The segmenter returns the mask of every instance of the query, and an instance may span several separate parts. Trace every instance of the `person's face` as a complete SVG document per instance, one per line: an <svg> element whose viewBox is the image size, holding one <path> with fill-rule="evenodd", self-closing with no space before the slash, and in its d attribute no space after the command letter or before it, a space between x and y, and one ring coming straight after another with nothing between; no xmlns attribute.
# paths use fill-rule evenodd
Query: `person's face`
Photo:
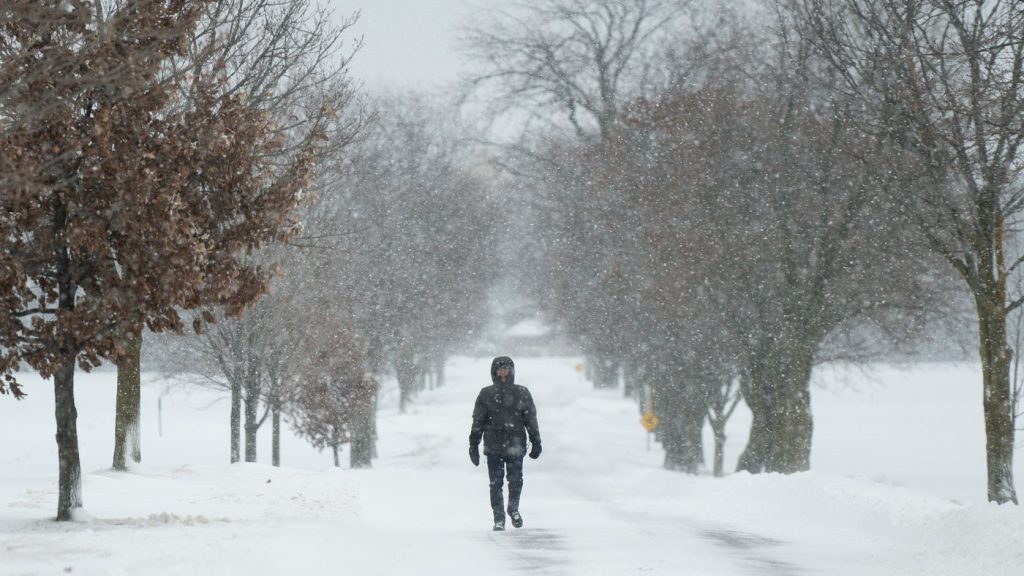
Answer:
<svg viewBox="0 0 1024 576"><path fill-rule="evenodd" d="M500 366L496 372L497 377L503 380L507 378L510 372L508 366Z"/></svg>

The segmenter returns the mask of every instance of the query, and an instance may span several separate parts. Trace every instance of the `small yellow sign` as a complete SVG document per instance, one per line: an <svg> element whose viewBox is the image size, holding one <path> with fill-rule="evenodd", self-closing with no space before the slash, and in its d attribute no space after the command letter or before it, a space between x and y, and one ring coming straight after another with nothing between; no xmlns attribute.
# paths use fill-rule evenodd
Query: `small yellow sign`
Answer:
<svg viewBox="0 0 1024 576"><path fill-rule="evenodd" d="M648 411L642 415L640 420L641 424L648 432L652 432L658 427L659 419L652 412Z"/></svg>

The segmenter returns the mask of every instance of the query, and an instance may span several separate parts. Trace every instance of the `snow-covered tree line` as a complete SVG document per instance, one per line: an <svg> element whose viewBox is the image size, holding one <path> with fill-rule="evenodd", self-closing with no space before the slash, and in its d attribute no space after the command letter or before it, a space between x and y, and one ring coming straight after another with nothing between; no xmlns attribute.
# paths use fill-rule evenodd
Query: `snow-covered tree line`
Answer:
<svg viewBox="0 0 1024 576"><path fill-rule="evenodd" d="M722 424L739 392L754 416L739 468L753 472L808 470L814 428L810 400L811 368L825 360L870 358L906 346L964 301L964 284L976 306L984 378L990 500L1016 502L1012 479L1014 398L1006 323L1022 302L1010 283L1020 264L1015 233L1024 164L1020 149L1024 124L1024 11L1013 1L946 2L935 0L817 0L750 3L725 11L694 2L651 0L546 0L518 4L491 22L477 24L467 36L467 49L481 65L471 87L499 113L525 114L532 122L517 142L502 146L515 186L532 191L533 243L524 249L540 276L536 291L549 317L574 336L599 368L595 375L615 382L621 368L629 391L651 390L668 468L695 472L703 457L701 429L709 417L720 448ZM714 470L723 469L718 449Z"/></svg>
<svg viewBox="0 0 1024 576"><path fill-rule="evenodd" d="M57 519L68 520L82 504L73 373L96 366L103 359L126 362L139 348L129 343L147 328L155 332L184 331L183 310L195 310L190 328L200 330L213 320L216 309L237 316L266 290L272 271L244 255L269 244L288 240L298 231L296 210L316 178L316 167L350 129L340 115L351 99L345 80L317 86L284 110L272 95L288 95L289 83L271 84L255 95L241 89L229 58L232 35L219 33L238 24L237 13L219 13L226 3L139 1L12 1L0 6L0 210L5 321L0 336L6 392L25 393L15 380L17 371L27 367L54 379L60 480ZM267 14L280 6L265 4Z"/></svg>
<svg viewBox="0 0 1024 576"><path fill-rule="evenodd" d="M415 392L429 383L442 385L445 359L486 321L486 292L498 274L493 268L496 242L503 232L494 225L495 208L485 174L473 168L477 160L448 111L439 104L414 94L394 94L378 100L378 120L370 136L357 147L343 182L349 229L359 240L348 276L353 290L363 296L357 309L362 327L373 343L375 372L389 370L398 378L400 407L403 411Z"/></svg>
<svg viewBox="0 0 1024 576"><path fill-rule="evenodd" d="M377 104L357 99L345 66L359 45L343 37L353 20L337 22L316 4L305 1L200 0L170 3L156 0L10 1L0 7L0 265L5 271L0 290L7 311L0 335L1 394L31 395L17 380L19 370L34 369L55 383L59 478L58 520L69 520L83 503L74 400L74 373L108 360L118 365L114 466L141 458L138 434L140 356L143 350L170 352L180 367L225 387L231 396L232 460L256 459L255 431L267 419L274 425L273 460L279 463L282 418L318 447L332 449L336 463L341 444L350 442L352 466L368 466L374 453L377 376L389 368L406 372L401 395L407 401L430 371L437 383L444 355L480 321L487 276L483 272L493 232L482 215L489 205L482 180L470 173L463 148L443 128L433 107L411 96Z"/></svg>
<svg viewBox="0 0 1024 576"><path fill-rule="evenodd" d="M351 442L350 463L356 467L368 467L375 450L375 407L380 381L385 374L396 375L401 409L429 380L440 385L446 357L474 331L485 318L485 297L492 278L486 269L493 255L494 231L488 221L487 185L468 170L462 144L456 141L437 106L414 94L397 94L375 101L372 120L339 161L323 171L317 202L302 212L301 230L288 244L265 251L256 258L279 267L279 277L272 282L268 293L240 318L225 318L203 335L161 341L154 353L167 371L195 373L200 382L232 392L231 427L232 461L256 461L256 432L269 418L273 425L272 463L280 465L279 441L282 416L316 447L330 448L336 457L342 445Z"/></svg>

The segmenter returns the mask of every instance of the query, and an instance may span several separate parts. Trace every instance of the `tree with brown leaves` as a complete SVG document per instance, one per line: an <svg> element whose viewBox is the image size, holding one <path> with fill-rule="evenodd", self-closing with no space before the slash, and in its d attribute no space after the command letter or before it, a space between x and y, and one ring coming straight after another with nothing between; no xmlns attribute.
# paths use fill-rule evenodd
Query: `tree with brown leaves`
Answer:
<svg viewBox="0 0 1024 576"><path fill-rule="evenodd" d="M106 359L125 357L121 334L184 329L178 310L222 305L236 315L264 291L270 272L238 257L270 241L287 239L295 230L293 213L310 178L323 129L314 126L301 142L286 142L264 111L248 105L242 94L223 95L227 81L222 72L194 79L189 107L160 70L183 53L208 2L127 1L102 17L87 1L24 0L4 3L0 11L0 216L0 294L7 318L0 328L0 368L9 388L20 396L15 373L23 364L54 380L59 462L58 520L71 520L82 502L74 391L75 365L88 370ZM266 160L287 144L293 148L292 163L270 166ZM196 330L214 317L206 311L193 322Z"/></svg>
<svg viewBox="0 0 1024 576"><path fill-rule="evenodd" d="M365 468L370 466L373 453L373 428L369 421L373 419L378 382L364 370L365 361L359 344L353 334L342 329L325 338L317 338L313 343L313 361L306 366L301 379L296 388L294 400L288 407L289 418L295 431L317 449L331 448L335 467L340 465L340 449L343 444L352 442L351 463L352 468Z"/></svg>
<svg viewBox="0 0 1024 576"><path fill-rule="evenodd" d="M224 75L226 81L217 98L244 97L247 106L266 111L280 137L290 143L277 149L267 162L285 166L300 159L295 152L308 150L308 137L326 125L328 139L317 146L317 164L324 165L327 158L336 159L366 118L358 114L342 116L341 112L348 108L354 94L344 69L361 44L357 41L346 51L341 37L356 20L355 15L335 25L329 13L313 4L311 0L291 0L284 4L276 0L218 0L203 13L184 53L172 59L161 71L166 79L173 82L179 97L173 104L187 108L202 105L203 90L199 89L209 76ZM122 346L130 353L118 362L118 381L113 468L126 470L126 458L141 462L139 430L141 386L139 368L143 336L139 333L125 333ZM253 389L259 383L236 381L231 387L233 407L241 403L244 388ZM96 6L118 7L126 4L126 0L95 1ZM232 439L232 455L238 455L239 441L237 430ZM318 182L330 181L322 176Z"/></svg>

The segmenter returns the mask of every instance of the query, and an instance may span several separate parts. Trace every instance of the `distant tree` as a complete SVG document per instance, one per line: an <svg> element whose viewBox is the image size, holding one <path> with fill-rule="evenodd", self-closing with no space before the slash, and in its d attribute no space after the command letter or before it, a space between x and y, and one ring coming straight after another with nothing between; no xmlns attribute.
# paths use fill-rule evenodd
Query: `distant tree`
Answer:
<svg viewBox="0 0 1024 576"><path fill-rule="evenodd" d="M263 385L265 369L264 360L271 351L269 344L272 340L271 322L265 320L268 315L268 301L261 300L255 307L234 318L223 318L203 335L193 339L194 344L213 359L214 370L207 373L210 381L223 385L230 392L231 404L229 417L230 437L230 463L242 461L244 445L244 462L255 462L257 457L256 435L265 418L258 418L259 400L264 389Z"/></svg>
<svg viewBox="0 0 1024 576"><path fill-rule="evenodd" d="M354 468L369 467L372 454L372 440L367 437L369 429L365 420L372 418L374 407L373 400L377 391L377 382L363 371L364 362L361 356L360 347L352 338L351 334L337 333L308 366L298 385L295 400L288 408L294 430L318 449L331 448L335 466L340 466L340 449L343 444L352 442L350 465Z"/></svg>
<svg viewBox="0 0 1024 576"><path fill-rule="evenodd" d="M680 32L692 2L684 0L547 0L515 3L467 27L463 40L464 50L479 66L469 78L469 95L484 98L489 114L497 118L523 120L526 127L519 143L505 147L505 162L524 182L533 203L527 210L537 213L540 231L514 245L515 250L558 255L556 265L580 272L560 274L565 283L547 277L536 284L545 308L559 309L558 318L573 320L566 327L587 355L586 374L597 388L617 387L626 347L621 346L624 324L636 320L627 314L628 306L603 306L606 284L600 270L614 275L623 269L618 248L631 240L625 229L612 229L620 203L611 189L584 185L590 175L576 163L571 152L551 152L565 144L559 139L566 132L587 145L595 141L608 144L622 136L621 116L625 105L649 91L656 91L664 81L664 54ZM558 222L559 235L548 235L545 220ZM588 190L580 195L569 192L583 186Z"/></svg>
<svg viewBox="0 0 1024 576"><path fill-rule="evenodd" d="M309 401L308 382L324 380L324 370L330 370L330 391L342 399L328 399L324 402L342 402L347 408L341 421L352 444L351 458L353 467L369 467L375 452L375 417L376 381L367 373L366 346L356 335L357 324L352 314L353 296L337 291L344 272L337 269L338 259L333 249L321 250L316 241L325 237L316 233L324 222L320 219L322 204L304 214L303 234L278 250L283 275L272 285L271 293L256 305L264 310L263 317L249 325L253 335L262 339L260 400L267 405L260 425L269 413L273 427L272 463L280 464L281 419L316 407L296 405ZM323 203L332 204L328 198Z"/></svg>
<svg viewBox="0 0 1024 576"><path fill-rule="evenodd" d="M579 137L596 132L603 141L612 137L621 104L637 96L643 86L650 58L662 47L662 37L672 32L690 2L683 0L537 0L512 2L486 19L475 23L465 31L463 41L464 51L480 65L480 72L470 77L471 85L490 99L492 109L498 112L516 110L526 113L529 119L547 124L554 118L565 121Z"/></svg>
<svg viewBox="0 0 1024 576"><path fill-rule="evenodd" d="M0 215L0 268L6 270L0 288L8 319L0 328L1 370L9 383L23 361L45 377L54 376L59 463L58 520L69 520L82 503L74 389L75 363L87 370L106 358L123 359L122 335L139 332L143 325L154 331L183 330L179 309L221 305L233 315L264 291L270 272L237 257L270 241L287 239L294 231L293 212L309 179L324 125L310 126L309 138L294 144L293 163L271 167L265 162L285 144L262 110L247 106L241 97L222 97L226 79L218 73L193 82L194 105L174 107L176 93L160 73L163 66L182 55L208 2L170 3L143 0L124 4L100 19L90 3L74 1L13 1L0 6ZM194 319L196 329L214 318L208 311Z"/></svg>
<svg viewBox="0 0 1024 576"><path fill-rule="evenodd" d="M349 400L350 454L350 468L369 468L372 464L372 459L377 456L376 447L376 401L380 386L378 381L370 374L364 374L363 379L353 384L346 394Z"/></svg>
<svg viewBox="0 0 1024 576"><path fill-rule="evenodd" d="M278 467L281 462L282 419L292 412L304 382L326 359L336 355L363 358L363 350L348 351L341 349L336 334L352 332L355 324L349 315L351 308L346 295L338 293L332 268L336 262L329 251L317 250L306 237L298 236L287 245L264 250L254 257L279 267L279 274L272 282L267 293L237 317L223 318L201 335L186 335L163 340L156 345L165 349L161 363L164 370L183 375L197 385L227 392L231 396L230 425L230 462L257 462L257 432L267 422L271 422L271 463ZM346 385L362 385L348 379L334 383L339 391ZM303 234L307 233L310 215L307 211L303 220ZM362 366L349 369L357 372L366 369Z"/></svg>
<svg viewBox="0 0 1024 576"><path fill-rule="evenodd" d="M354 149L334 195L344 209L337 212L336 231L348 231L336 259L338 287L351 296L352 312L361 341L366 342L368 370L378 374L388 367L393 368L400 387L400 406L403 411L423 383L426 372L439 364L484 321L488 288L505 273L494 268L496 239L507 233L502 227L502 210L488 196L488 184L474 172L463 142L457 140L445 114L437 106L416 95L402 94L380 100L375 129Z"/></svg>

